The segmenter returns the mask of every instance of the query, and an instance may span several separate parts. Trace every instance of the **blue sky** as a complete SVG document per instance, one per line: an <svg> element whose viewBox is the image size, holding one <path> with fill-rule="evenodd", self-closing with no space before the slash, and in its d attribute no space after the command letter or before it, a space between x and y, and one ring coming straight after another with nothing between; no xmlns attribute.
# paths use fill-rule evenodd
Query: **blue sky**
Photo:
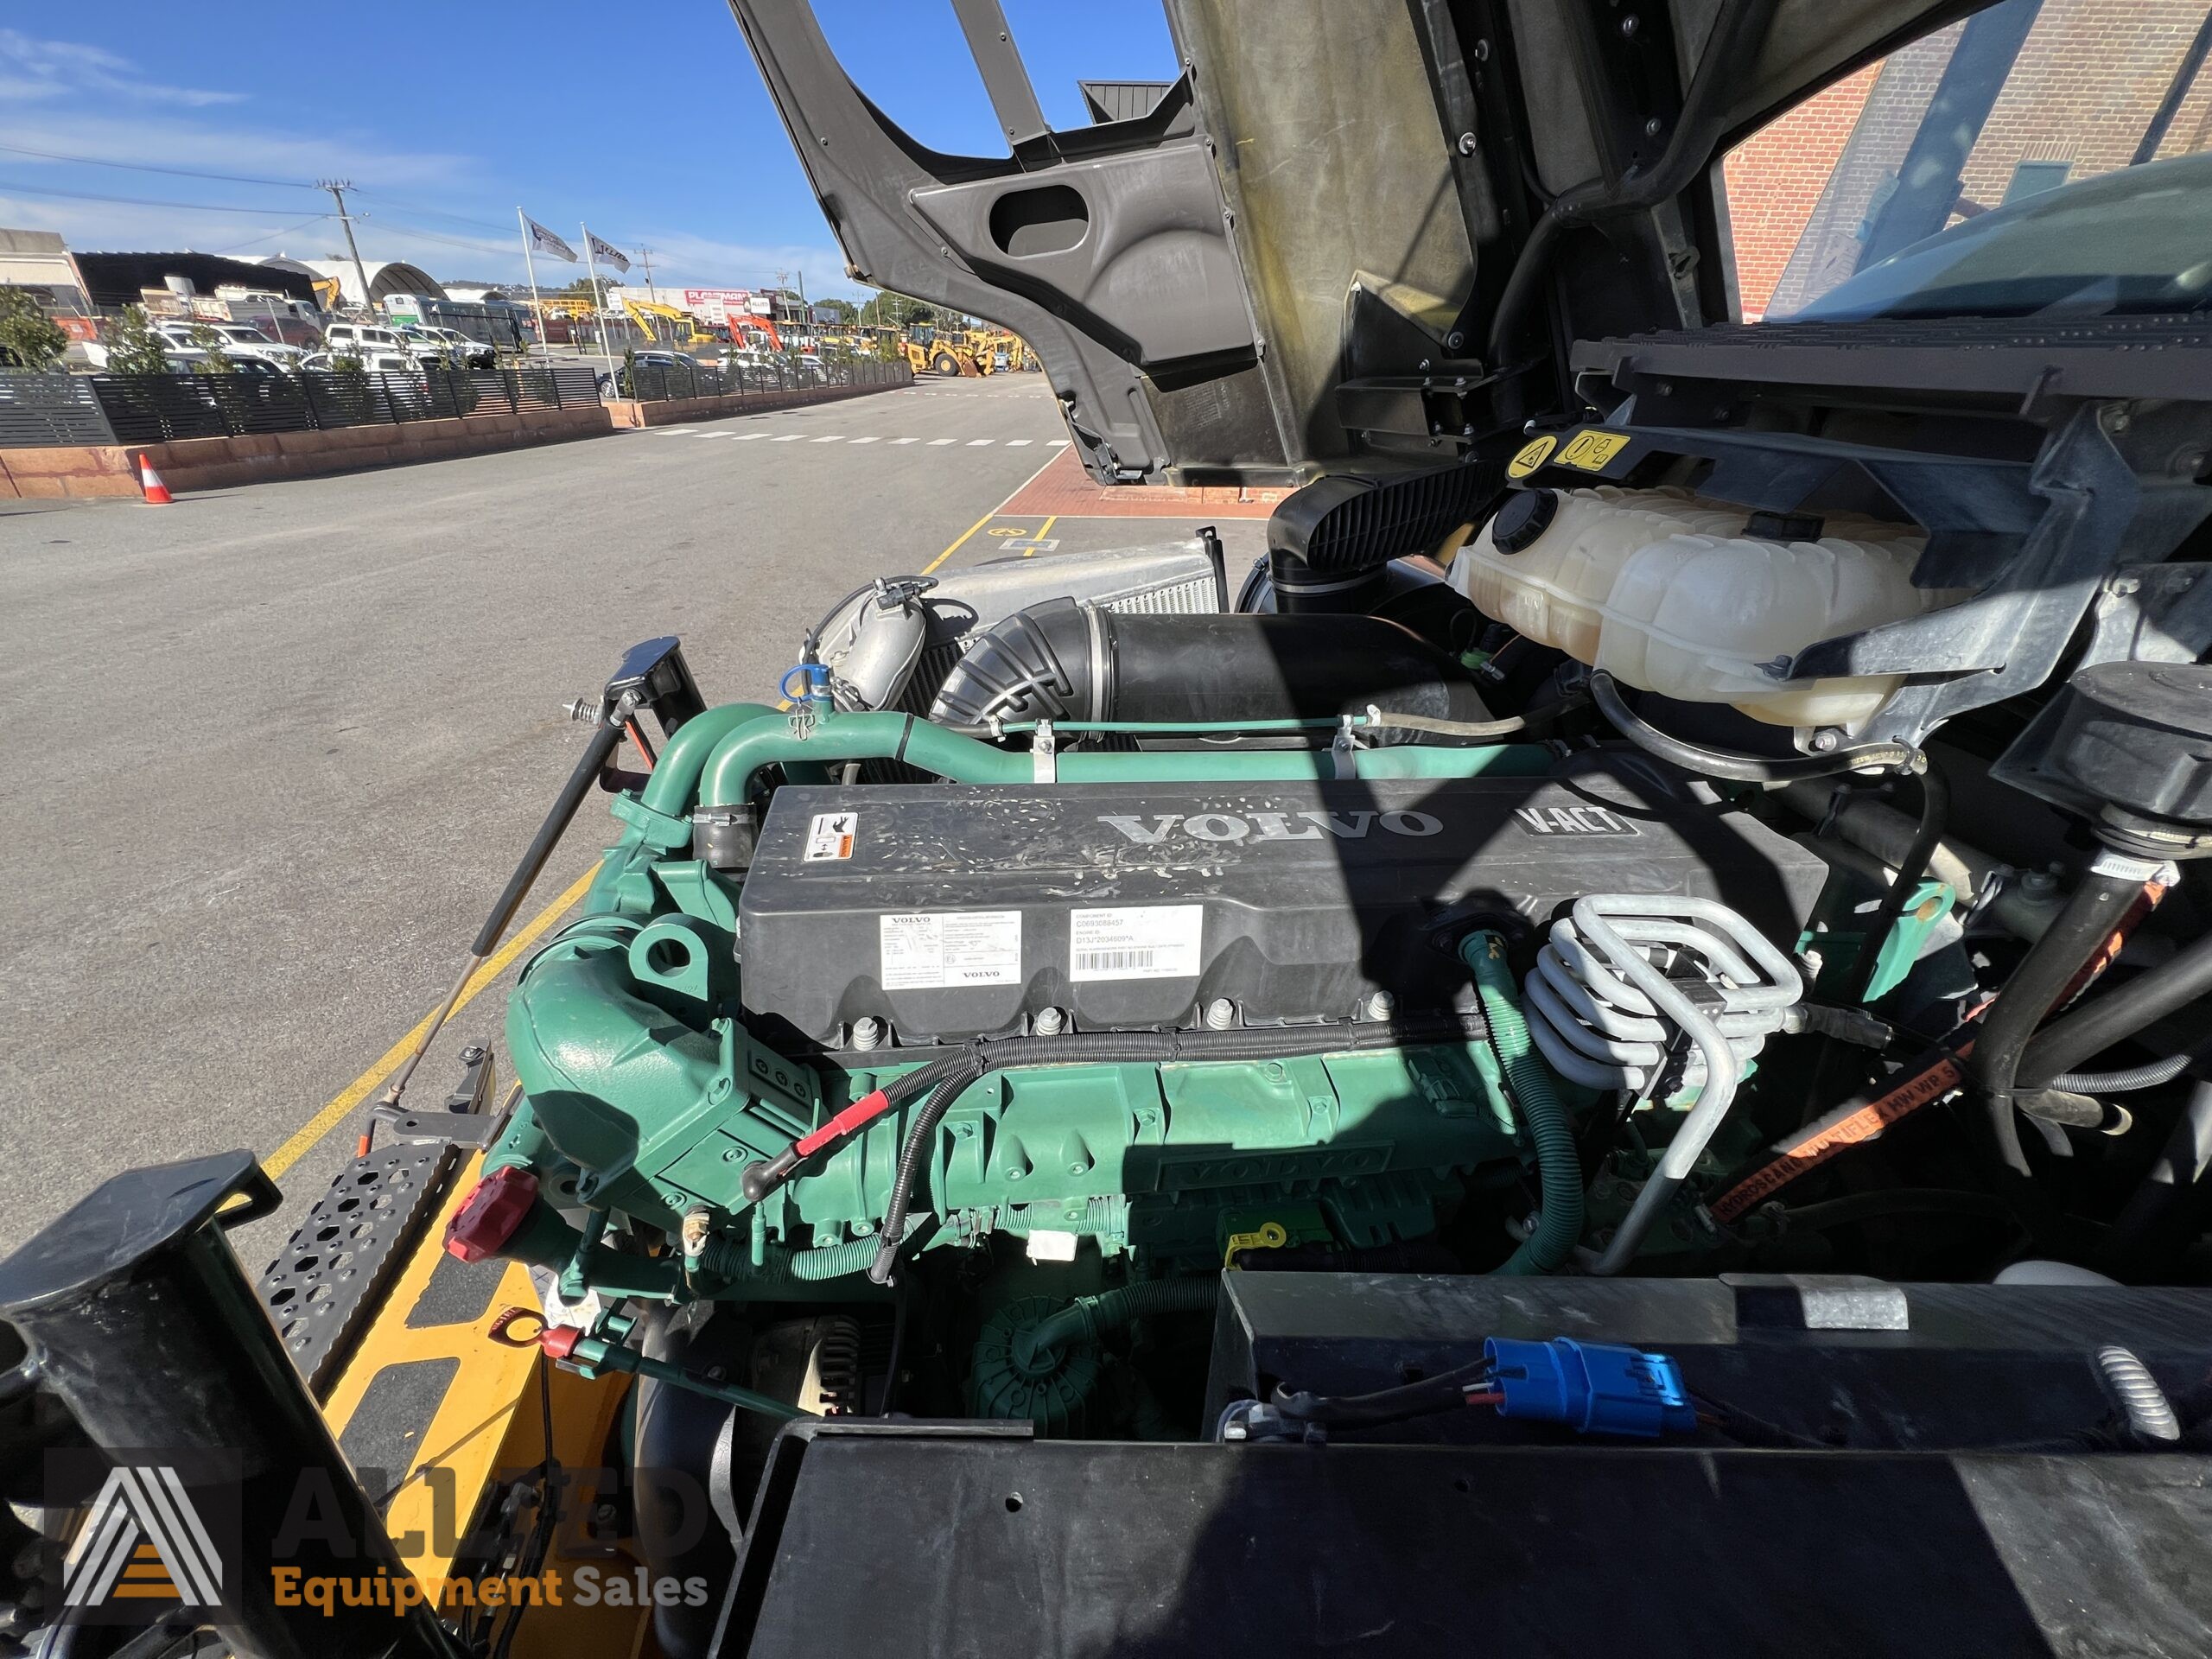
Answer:
<svg viewBox="0 0 2212 1659"><path fill-rule="evenodd" d="M243 6L213 14L112 0L83 11L56 7L0 31L0 226L59 230L78 251L176 250L323 257L343 245L327 194L283 182L348 176L365 257L411 259L440 278L519 279L516 204L574 243L580 219L620 247L652 246L657 282L753 287L803 270L810 294L855 293L737 28L722 0L628 0L618 6L550 0L526 8L384 7L359 16ZM816 0L824 31L854 79L919 139L944 150L1005 154L948 0ZM1082 124L1077 79L1172 79L1174 54L1158 0L1001 0L1049 118L1060 126ZM174 169L166 173L46 158L50 155Z"/></svg>

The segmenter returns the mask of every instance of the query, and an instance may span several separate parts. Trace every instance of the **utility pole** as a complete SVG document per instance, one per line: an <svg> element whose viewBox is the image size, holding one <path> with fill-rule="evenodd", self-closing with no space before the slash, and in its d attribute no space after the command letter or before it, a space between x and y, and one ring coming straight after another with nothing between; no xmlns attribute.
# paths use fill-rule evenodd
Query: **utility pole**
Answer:
<svg viewBox="0 0 2212 1659"><path fill-rule="evenodd" d="M334 197L359 284L360 302L364 308L372 310L369 281L355 239L350 216L347 212L343 194L343 190L352 187L349 180L326 179L319 181L319 187L330 192Z"/></svg>
<svg viewBox="0 0 2212 1659"><path fill-rule="evenodd" d="M658 303L658 294L653 283L650 248L640 245L639 251L639 261L645 271L645 283L649 300Z"/></svg>

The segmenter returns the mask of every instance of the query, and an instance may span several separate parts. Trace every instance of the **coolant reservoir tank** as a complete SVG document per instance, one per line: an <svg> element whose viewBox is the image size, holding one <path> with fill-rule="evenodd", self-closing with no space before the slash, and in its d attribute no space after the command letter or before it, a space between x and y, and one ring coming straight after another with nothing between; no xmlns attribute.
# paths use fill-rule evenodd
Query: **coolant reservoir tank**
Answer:
<svg viewBox="0 0 2212 1659"><path fill-rule="evenodd" d="M1488 616L1637 688L1685 701L1729 703L1754 718L1779 725L1857 728L1877 712L1901 683L1898 676L1840 677L1778 684L1759 667L1825 638L1909 618L1954 597L1914 588L1909 577L1925 541L1916 529L1832 514L1815 539L1781 539L1750 535L1748 511L1668 489L1635 491L1603 485L1583 490L1517 492L1452 562L1452 583Z"/></svg>

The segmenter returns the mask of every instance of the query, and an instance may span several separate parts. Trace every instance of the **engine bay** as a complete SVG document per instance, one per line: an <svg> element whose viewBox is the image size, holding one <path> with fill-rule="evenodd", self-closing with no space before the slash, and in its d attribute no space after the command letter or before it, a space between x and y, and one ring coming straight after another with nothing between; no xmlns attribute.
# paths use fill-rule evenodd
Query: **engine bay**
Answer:
<svg viewBox="0 0 2212 1659"><path fill-rule="evenodd" d="M2202 1134L2202 898L2181 875L2212 828L2211 616L2193 601L2201 488L2168 469L2177 407L2119 426L2086 405L2033 429L1915 393L1916 420L1809 405L1797 384L1751 399L1760 419L1693 422L1683 378L1652 398L1622 357L1610 416L1529 440L1508 459L1312 485L1276 512L1267 558L1234 585L1212 538L1065 566L1049 594L1020 561L860 589L804 639L781 708L705 705L671 639L643 649L607 689L601 727L658 712L666 740L613 805L622 827L588 906L523 972L506 1033L521 1092L448 1247L531 1262L547 1313L619 1348L635 1320L801 1408L861 1419L977 1419L1092 1440L1389 1437L1471 1388L1390 1383L1351 1402L1272 1370L1224 1387L1217 1313L1228 1275L1363 1275L1376 1286L1486 1276L1855 1283L2197 1283L2207 1269L2196 1211L2166 1174ZM1929 1427L1910 1408L1762 1398L1642 1416L1589 1379L1562 1389L1624 1433L1717 1432L1739 1444L1904 1446ZM2074 1405L2011 1425L2019 1440L2082 1428ZM739 1489L768 1452L758 1423L740 1431ZM1484 1382L1501 1416L1564 1411ZM1688 1402L1663 1368L1624 1387Z"/></svg>

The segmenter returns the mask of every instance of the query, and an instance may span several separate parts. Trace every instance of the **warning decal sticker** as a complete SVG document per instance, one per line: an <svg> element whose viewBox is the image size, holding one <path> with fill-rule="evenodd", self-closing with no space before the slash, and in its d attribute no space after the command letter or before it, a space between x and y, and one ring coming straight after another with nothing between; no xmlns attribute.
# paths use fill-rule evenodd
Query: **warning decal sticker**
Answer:
<svg viewBox="0 0 2212 1659"><path fill-rule="evenodd" d="M1551 455L1557 444L1557 439L1551 435L1541 435L1531 440L1513 456L1507 467L1507 477L1516 480L1525 478L1538 469Z"/></svg>
<svg viewBox="0 0 2212 1659"><path fill-rule="evenodd" d="M1020 911L963 912L924 912L883 914L879 919L882 986L889 990L1020 983L1021 978Z"/></svg>
<svg viewBox="0 0 2212 1659"><path fill-rule="evenodd" d="M803 861L844 861L851 858L857 834L857 812L818 813L812 817L803 854Z"/></svg>
<svg viewBox="0 0 2212 1659"><path fill-rule="evenodd" d="M1589 429L1579 433L1557 456L1557 464L1592 473L1600 473L1631 441L1630 435Z"/></svg>
<svg viewBox="0 0 2212 1659"><path fill-rule="evenodd" d="M1200 971L1204 910L1202 906L1182 906L1076 910L1071 913L1070 978L1076 982L1149 978L1197 977Z"/></svg>

